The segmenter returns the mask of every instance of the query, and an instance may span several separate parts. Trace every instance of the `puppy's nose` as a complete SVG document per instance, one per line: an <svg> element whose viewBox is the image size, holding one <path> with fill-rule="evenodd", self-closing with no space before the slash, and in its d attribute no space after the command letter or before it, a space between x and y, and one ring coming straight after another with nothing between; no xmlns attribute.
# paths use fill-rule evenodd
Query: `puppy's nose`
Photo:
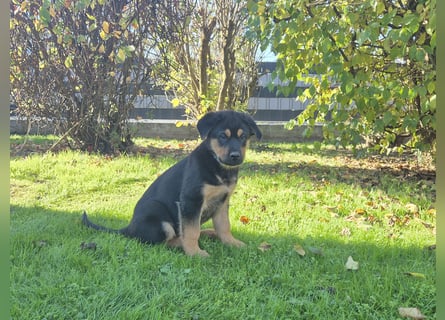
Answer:
<svg viewBox="0 0 445 320"><path fill-rule="evenodd" d="M236 151L232 151L229 155L232 161L236 161L239 160L240 156L241 156L240 152Z"/></svg>

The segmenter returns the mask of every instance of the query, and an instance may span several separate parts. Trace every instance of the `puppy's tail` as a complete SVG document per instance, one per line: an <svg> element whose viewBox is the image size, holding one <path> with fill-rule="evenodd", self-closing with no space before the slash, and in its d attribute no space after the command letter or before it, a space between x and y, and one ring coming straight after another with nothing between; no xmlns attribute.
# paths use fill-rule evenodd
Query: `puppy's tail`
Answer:
<svg viewBox="0 0 445 320"><path fill-rule="evenodd" d="M86 226L93 229L106 232L122 234L123 232L122 230L118 230L104 227L93 223L88 219L87 214L84 210L84 212L82 216L82 223Z"/></svg>

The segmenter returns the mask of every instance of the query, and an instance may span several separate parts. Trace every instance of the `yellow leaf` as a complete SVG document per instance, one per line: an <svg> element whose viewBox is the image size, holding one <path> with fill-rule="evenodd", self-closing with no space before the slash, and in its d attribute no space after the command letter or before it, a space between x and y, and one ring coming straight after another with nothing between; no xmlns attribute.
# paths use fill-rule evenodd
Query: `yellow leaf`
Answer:
<svg viewBox="0 0 445 320"><path fill-rule="evenodd" d="M175 108L179 106L180 102L181 101L177 98L174 98L171 102L173 107Z"/></svg>
<svg viewBox="0 0 445 320"><path fill-rule="evenodd" d="M298 244L295 244L294 246L294 250L301 256L305 256L306 253L302 246Z"/></svg>
<svg viewBox="0 0 445 320"><path fill-rule="evenodd" d="M366 211L365 210L361 208L357 208L355 211L355 213L360 215L365 214Z"/></svg>
<svg viewBox="0 0 445 320"><path fill-rule="evenodd" d="M69 56L65 59L64 64L66 68L71 68L72 66L72 58L73 57Z"/></svg>
<svg viewBox="0 0 445 320"><path fill-rule="evenodd" d="M121 48L119 48L118 51L117 56L117 60L119 63L123 63L124 62L126 58L126 54L124 50Z"/></svg>
<svg viewBox="0 0 445 320"><path fill-rule="evenodd" d="M184 125L184 122L182 121L176 121L175 125L177 126L175 127L179 127L178 128Z"/></svg>
<svg viewBox="0 0 445 320"><path fill-rule="evenodd" d="M353 260L352 256L349 256L345 265L346 269L349 270L358 270L359 268L359 263Z"/></svg>
<svg viewBox="0 0 445 320"><path fill-rule="evenodd" d="M105 20L102 24L102 28L105 33L108 34L109 32L109 23L106 21Z"/></svg>
<svg viewBox="0 0 445 320"><path fill-rule="evenodd" d="M426 212L430 215L434 215L435 217L436 213L436 209L435 208L431 208Z"/></svg>
<svg viewBox="0 0 445 320"><path fill-rule="evenodd" d="M101 30L99 34L102 40L105 40L106 38L106 34L104 30Z"/></svg>
<svg viewBox="0 0 445 320"><path fill-rule="evenodd" d="M54 18L56 16L56 12L53 6L52 5L49 9L50 16Z"/></svg>

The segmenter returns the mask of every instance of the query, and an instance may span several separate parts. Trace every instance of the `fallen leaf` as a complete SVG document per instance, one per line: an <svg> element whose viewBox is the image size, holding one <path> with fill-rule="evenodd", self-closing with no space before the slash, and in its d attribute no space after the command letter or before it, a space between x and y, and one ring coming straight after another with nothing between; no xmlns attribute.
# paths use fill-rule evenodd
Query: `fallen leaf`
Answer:
<svg viewBox="0 0 445 320"><path fill-rule="evenodd" d="M250 222L250 218L244 215L243 215L241 216L240 217L240 222L242 222L244 224L248 224Z"/></svg>
<svg viewBox="0 0 445 320"><path fill-rule="evenodd" d="M106 21L105 20L102 24L102 28L104 32L108 34L109 32L109 23Z"/></svg>
<svg viewBox="0 0 445 320"><path fill-rule="evenodd" d="M323 253L321 249L314 247L310 246L306 248L312 253L316 255L323 255Z"/></svg>
<svg viewBox="0 0 445 320"><path fill-rule="evenodd" d="M398 310L400 316L405 317L412 319L426 319L426 316L422 315L421 311L417 308L413 308L401 307Z"/></svg>
<svg viewBox="0 0 445 320"><path fill-rule="evenodd" d="M432 225L434 224L428 223L419 219L416 221L418 221L426 228L432 229L436 226Z"/></svg>
<svg viewBox="0 0 445 320"><path fill-rule="evenodd" d="M415 272L405 272L404 274L409 276L417 278L421 278L425 279L426 278L424 274Z"/></svg>
<svg viewBox="0 0 445 320"><path fill-rule="evenodd" d="M347 236L347 237L351 236L351 232L349 228L346 227L342 229L340 233L342 236Z"/></svg>
<svg viewBox="0 0 445 320"><path fill-rule="evenodd" d="M302 246L298 244L295 244L294 247L294 251L298 253L301 256L305 256L306 253Z"/></svg>
<svg viewBox="0 0 445 320"><path fill-rule="evenodd" d="M44 247L48 245L48 242L45 240L37 240L33 241L34 246L37 247Z"/></svg>
<svg viewBox="0 0 445 320"><path fill-rule="evenodd" d="M426 212L430 215L431 215L435 216L436 214L436 209L435 208L431 208Z"/></svg>
<svg viewBox="0 0 445 320"><path fill-rule="evenodd" d="M314 287L318 290L324 291L331 295L335 295L337 292L336 288L334 287L329 286L327 287L319 286Z"/></svg>
<svg viewBox="0 0 445 320"><path fill-rule="evenodd" d="M338 213L338 206L326 206L327 211L336 213L337 211Z"/></svg>
<svg viewBox="0 0 445 320"><path fill-rule="evenodd" d="M262 251L263 252L270 250L272 246L268 243L267 242L263 242L259 245L258 249Z"/></svg>
<svg viewBox="0 0 445 320"><path fill-rule="evenodd" d="M361 215L365 214L367 212L362 208L357 208L356 210L355 208L355 213Z"/></svg>
<svg viewBox="0 0 445 320"><path fill-rule="evenodd" d="M418 206L412 203L409 203L405 205L405 208L409 213L414 214L419 212Z"/></svg>
<svg viewBox="0 0 445 320"><path fill-rule="evenodd" d="M368 223L363 222L359 222L357 225L357 226L365 231L367 231L371 229L372 227L372 225Z"/></svg>
<svg viewBox="0 0 445 320"><path fill-rule="evenodd" d="M84 250L90 249L91 250L96 250L97 246L96 243L93 242L89 243L82 242L80 246L81 249Z"/></svg>
<svg viewBox="0 0 445 320"><path fill-rule="evenodd" d="M352 256L349 256L345 265L346 269L349 270L358 270L359 268L359 263L353 260Z"/></svg>

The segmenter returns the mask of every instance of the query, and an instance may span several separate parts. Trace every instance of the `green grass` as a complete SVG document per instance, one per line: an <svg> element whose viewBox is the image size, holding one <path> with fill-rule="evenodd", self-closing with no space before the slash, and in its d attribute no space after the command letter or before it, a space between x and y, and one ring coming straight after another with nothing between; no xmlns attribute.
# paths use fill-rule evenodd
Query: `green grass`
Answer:
<svg viewBox="0 0 445 320"><path fill-rule="evenodd" d="M63 150L53 153L39 152L56 141L56 137L31 137L30 144L21 149L17 146L24 140L19 136L11 136L10 189L11 218L10 247L11 319L349 319L399 319L398 307L417 307L429 319L434 319L436 314L435 285L435 251L428 248L435 240L434 182L407 169L412 163L400 158L382 161L379 157L356 159L347 153L305 144L253 143L240 174L238 186L231 200L231 220L234 235L248 244L244 249L229 248L217 241L201 239L201 247L209 252L210 258L187 257L181 251L169 249L163 245L147 246L133 240L84 228L80 222L81 213L86 210L93 221L115 228L124 227L129 220L135 203L153 180L196 145L195 141L161 141L140 139L136 142L143 152L113 157L107 157ZM344 267L349 255L359 262L359 270L349 271ZM81 242L96 244L97 250L81 249ZM299 244L306 252L302 257L293 248ZM408 210L408 204L416 204L418 213ZM258 249L264 242L271 246L267 251ZM421 273L424 277L408 276L408 272ZM241 221L240 216L247 216L248 224Z"/></svg>

